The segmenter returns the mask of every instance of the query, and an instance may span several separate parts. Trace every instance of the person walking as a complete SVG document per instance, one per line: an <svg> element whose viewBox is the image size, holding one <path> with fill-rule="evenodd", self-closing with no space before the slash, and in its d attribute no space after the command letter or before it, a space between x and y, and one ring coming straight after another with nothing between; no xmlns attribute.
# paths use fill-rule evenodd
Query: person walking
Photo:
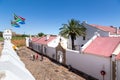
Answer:
<svg viewBox="0 0 120 80"><path fill-rule="evenodd" d="M41 58L40 61L43 61L43 54L41 54Z"/></svg>
<svg viewBox="0 0 120 80"><path fill-rule="evenodd" d="M36 55L36 60L37 60L39 56L37 52Z"/></svg>
<svg viewBox="0 0 120 80"><path fill-rule="evenodd" d="M35 59L35 55L33 53L33 62Z"/></svg>

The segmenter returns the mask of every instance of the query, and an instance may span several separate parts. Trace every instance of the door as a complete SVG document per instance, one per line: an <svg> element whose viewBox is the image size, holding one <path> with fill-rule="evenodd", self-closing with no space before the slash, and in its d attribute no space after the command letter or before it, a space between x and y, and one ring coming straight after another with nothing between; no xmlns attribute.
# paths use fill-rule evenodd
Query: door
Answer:
<svg viewBox="0 0 120 80"><path fill-rule="evenodd" d="M63 53L60 51L58 51L57 54L57 61L61 63L63 63L64 59L63 61L64 57L63 59Z"/></svg>

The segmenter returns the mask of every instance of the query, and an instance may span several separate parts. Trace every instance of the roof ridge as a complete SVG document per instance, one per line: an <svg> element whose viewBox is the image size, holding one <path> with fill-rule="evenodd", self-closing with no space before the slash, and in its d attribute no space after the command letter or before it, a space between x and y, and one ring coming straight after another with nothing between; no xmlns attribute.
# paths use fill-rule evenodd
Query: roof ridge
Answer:
<svg viewBox="0 0 120 80"><path fill-rule="evenodd" d="M116 34L116 30L117 28L118 30L118 33L117 34L120 34L120 28L119 30L118 27L110 26L106 26L95 24L88 24L92 27L106 32L110 32L112 34Z"/></svg>
<svg viewBox="0 0 120 80"><path fill-rule="evenodd" d="M40 37L36 40L31 42L35 42L39 40L40 39L42 38Z"/></svg>
<svg viewBox="0 0 120 80"><path fill-rule="evenodd" d="M88 24L92 27L106 32L110 32L111 31L106 31L95 26L102 26L103 27L102 25L92 24ZM109 26L104 26L104 27L108 27Z"/></svg>

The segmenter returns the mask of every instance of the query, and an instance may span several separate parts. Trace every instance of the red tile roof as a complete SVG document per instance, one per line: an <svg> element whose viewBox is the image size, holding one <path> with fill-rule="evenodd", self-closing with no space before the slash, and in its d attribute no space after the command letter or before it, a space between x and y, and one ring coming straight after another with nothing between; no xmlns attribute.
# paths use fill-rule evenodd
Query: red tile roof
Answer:
<svg viewBox="0 0 120 80"><path fill-rule="evenodd" d="M40 44L47 44L56 38L58 36L50 36L48 40L46 40L46 36L44 36L40 38L32 38L32 42L34 42Z"/></svg>
<svg viewBox="0 0 120 80"><path fill-rule="evenodd" d="M104 26L93 24L90 25L101 30L110 32L110 34L116 34L116 28L115 27L105 26ZM120 34L120 28L118 31L118 34Z"/></svg>
<svg viewBox="0 0 120 80"><path fill-rule="evenodd" d="M92 54L101 56L110 57L113 52L118 45L119 43L120 45L120 37L97 37L94 41L93 39L93 43L92 41L91 43L83 52L88 54Z"/></svg>
<svg viewBox="0 0 120 80"><path fill-rule="evenodd" d="M32 41L35 42L41 38L39 37L32 37Z"/></svg>

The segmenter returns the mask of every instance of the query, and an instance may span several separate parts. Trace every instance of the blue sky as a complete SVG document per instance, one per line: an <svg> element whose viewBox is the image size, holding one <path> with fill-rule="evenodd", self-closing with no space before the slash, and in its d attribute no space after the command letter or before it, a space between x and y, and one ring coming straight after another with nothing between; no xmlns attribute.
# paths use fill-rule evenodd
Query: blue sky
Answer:
<svg viewBox="0 0 120 80"><path fill-rule="evenodd" d="M120 0L0 0L0 31L2 31L6 29L12 29L14 32L24 34L22 33L29 34L36 34L40 32L42 32L46 34L58 34L59 32L59 28L62 27L63 22L64 23L66 23L72 18L73 18L82 22L83 21L87 21L88 24L97 24L101 25L108 26L112 25L118 27L120 26ZM24 17L26 20L26 24L23 25L22 24L20 28L11 27L10 20L13 20L13 13L14 13L17 15Z"/></svg>

